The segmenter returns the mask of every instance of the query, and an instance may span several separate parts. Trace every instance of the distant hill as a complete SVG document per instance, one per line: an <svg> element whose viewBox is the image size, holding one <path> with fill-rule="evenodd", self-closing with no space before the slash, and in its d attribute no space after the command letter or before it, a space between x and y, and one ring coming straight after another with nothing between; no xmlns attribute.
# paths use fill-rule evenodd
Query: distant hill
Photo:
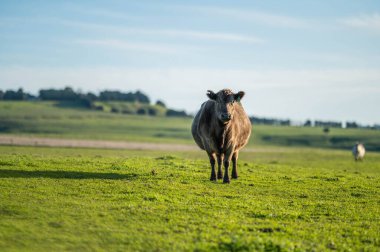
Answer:
<svg viewBox="0 0 380 252"><path fill-rule="evenodd" d="M63 89L40 89L38 97L25 92L21 88L16 91L8 90L4 92L0 90L0 100L17 101L35 100L48 101L56 101L60 102L61 106L82 107L94 110L98 110L108 112L126 114L146 115L153 116L166 116L187 117L189 116L185 111L172 109L166 107L165 103L159 100L154 104L151 104L151 100L147 95L140 91L132 92L124 92L109 90L100 91L99 95L91 93L85 93L75 92L71 87L66 87Z"/></svg>
<svg viewBox="0 0 380 252"><path fill-rule="evenodd" d="M158 99L156 103L152 103L150 98L141 91L129 92L124 92L112 90L106 90L102 91L97 95L93 93L87 93L75 92L71 87L66 87L62 89L41 89L38 96L34 96L26 92L21 88L16 91L12 90L0 91L0 100L27 101L56 101L60 102L62 106L81 107L89 109L113 113L128 114L156 116L185 117L193 117L182 110L178 110L166 107L165 103ZM339 121L307 120L304 122L295 122L289 119L283 119L252 116L249 118L254 125L292 126L315 127L319 127L323 128L324 132L328 132L332 128L347 128L351 129L360 128L380 130L380 124L369 125L365 125L352 121L343 122Z"/></svg>
<svg viewBox="0 0 380 252"><path fill-rule="evenodd" d="M157 107L161 116L167 111L160 105L142 105L138 103L109 101L105 102L96 102L95 104L103 106L102 110L89 109L79 102L71 101L0 101L0 134L75 139L108 140L140 142L159 142L189 144L194 145L190 130L192 119L188 117L184 117L152 116L142 116L138 114L121 112L127 109L134 111L140 106L147 106L143 108ZM285 146L315 148L322 148L345 149L350 156L350 150L357 140L364 143L368 151L380 151L380 131L367 129L351 129L331 128L327 133L320 127L305 127L261 125L254 125L248 148L259 146ZM111 108L119 107L120 111L111 112Z"/></svg>

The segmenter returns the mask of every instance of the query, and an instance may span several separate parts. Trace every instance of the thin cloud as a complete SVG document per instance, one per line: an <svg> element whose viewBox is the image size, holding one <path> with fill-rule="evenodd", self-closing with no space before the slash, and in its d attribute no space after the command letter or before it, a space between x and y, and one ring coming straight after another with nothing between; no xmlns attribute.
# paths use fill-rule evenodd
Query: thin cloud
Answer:
<svg viewBox="0 0 380 252"><path fill-rule="evenodd" d="M226 33L205 32L201 31L183 30L140 30L139 32L143 33L152 34L163 35L177 37L185 37L195 39L212 40L225 41L236 42L259 43L263 43L265 40L257 37L241 35L240 34Z"/></svg>
<svg viewBox="0 0 380 252"><path fill-rule="evenodd" d="M90 15L107 18L121 19L126 20L136 19L136 17L130 15L122 12L119 12L102 9L85 9L87 10L79 9L74 9L78 12L82 13L86 15Z"/></svg>
<svg viewBox="0 0 380 252"><path fill-rule="evenodd" d="M79 22L66 20L57 20L58 23L69 26L84 29L91 29L97 31L110 31L119 33L124 34L140 34L144 35L165 36L181 38L224 41L227 42L233 42L256 43L262 43L266 41L262 38L240 34L230 33L213 32L205 31L189 30L167 29L153 29L133 28L118 26L106 25L100 24Z"/></svg>
<svg viewBox="0 0 380 252"><path fill-rule="evenodd" d="M192 11L210 15L218 16L222 16L239 20L254 22L262 24L276 27L299 28L307 28L311 27L311 23L307 20L284 15L275 14L267 12L254 10L248 10L228 8L216 7L192 6L177 6L171 8L176 8L184 10Z"/></svg>
<svg viewBox="0 0 380 252"><path fill-rule="evenodd" d="M176 5L158 5L155 7L163 7L171 10L173 9L181 11L193 11L205 13L206 15L213 14L225 16L241 20L253 21L268 25L292 28L305 28L310 27L310 23L307 20L290 16L271 13L269 12L254 10L246 10L242 9L226 8L214 6L198 6ZM134 19L138 18L140 19L145 17L131 15L127 13L119 11L103 9L90 9L81 7L76 5L72 5L70 9L74 11L82 13L85 15L91 15L108 18L123 19Z"/></svg>
<svg viewBox="0 0 380 252"><path fill-rule="evenodd" d="M98 46L105 47L111 49L115 49L131 51L139 51L151 53L168 54L182 54L185 52L200 50L201 49L196 47L190 46L182 46L164 45L160 45L148 43L135 43L123 40L111 39L79 39L72 42L83 45Z"/></svg>
<svg viewBox="0 0 380 252"><path fill-rule="evenodd" d="M0 18L0 26L9 26L22 23L31 23L29 22L46 23L67 26L78 29L89 30L97 32L111 32L121 34L130 34L134 35L138 34L142 35L166 37L201 40L230 42L241 43L251 43L260 44L265 42L265 39L254 36L235 33L219 32L207 31L175 29L152 29L128 27L123 26L99 24L100 23L91 23L64 19L52 18L34 18L33 20L20 18L11 18L13 19Z"/></svg>
<svg viewBox="0 0 380 252"><path fill-rule="evenodd" d="M340 23L344 25L352 28L365 29L380 31L380 14L378 13L373 13L375 14L370 14L362 15L354 17L351 17L339 20Z"/></svg>

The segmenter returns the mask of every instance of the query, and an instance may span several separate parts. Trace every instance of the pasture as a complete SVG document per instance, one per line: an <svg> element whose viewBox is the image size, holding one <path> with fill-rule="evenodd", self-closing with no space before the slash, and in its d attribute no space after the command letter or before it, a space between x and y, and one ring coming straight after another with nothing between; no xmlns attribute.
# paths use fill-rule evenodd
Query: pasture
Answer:
<svg viewBox="0 0 380 252"><path fill-rule="evenodd" d="M254 152L242 152L240 162L240 179L232 181L230 185L209 181L209 166L204 153L200 151L171 153L152 151L111 150L0 146L0 247L2 251L46 251L69 250L92 251L262 251L308 251L335 250L342 251L353 250L378 251L380 247L379 233L380 229L380 154L370 152L364 162L355 163L347 151L269 147L258 149Z"/></svg>
<svg viewBox="0 0 380 252"><path fill-rule="evenodd" d="M95 251L320 251L328 250L350 251L380 251L380 153L371 150L379 150L380 131L332 129L327 136L320 128L254 126L252 138L246 150L241 152L239 162L239 179L231 181L230 185L209 181L210 169L207 156L203 151L176 151L122 150L79 148L63 148L0 146L0 251L60 251L64 250ZM47 102L0 102L0 133L7 136L13 135L75 139L130 141L184 144L194 145L190 132L191 119L125 115L86 110L74 104ZM354 162L350 149L356 140L362 140L370 149L363 162Z"/></svg>

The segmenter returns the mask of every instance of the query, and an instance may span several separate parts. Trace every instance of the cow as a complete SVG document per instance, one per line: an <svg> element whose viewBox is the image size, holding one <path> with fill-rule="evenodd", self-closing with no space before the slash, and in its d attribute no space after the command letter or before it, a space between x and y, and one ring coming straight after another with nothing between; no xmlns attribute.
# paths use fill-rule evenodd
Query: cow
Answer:
<svg viewBox="0 0 380 252"><path fill-rule="evenodd" d="M352 153L354 157L355 161L359 161L360 159L360 161L364 159L365 151L364 145L360 143L356 143L353 148L352 151Z"/></svg>
<svg viewBox="0 0 380 252"><path fill-rule="evenodd" d="M247 143L251 134L251 123L240 102L245 94L242 90L235 94L229 89L223 89L216 93L210 90L207 91L208 101L204 102L195 117L192 124L192 133L194 140L199 147L207 152L211 166L211 173L210 180L215 181L223 178L223 183L230 183L229 172L229 167L232 159L232 172L231 176L234 180L238 178L237 163L239 152ZM215 166L217 160L218 171L216 175ZM222 160L225 169L223 177L222 166Z"/></svg>

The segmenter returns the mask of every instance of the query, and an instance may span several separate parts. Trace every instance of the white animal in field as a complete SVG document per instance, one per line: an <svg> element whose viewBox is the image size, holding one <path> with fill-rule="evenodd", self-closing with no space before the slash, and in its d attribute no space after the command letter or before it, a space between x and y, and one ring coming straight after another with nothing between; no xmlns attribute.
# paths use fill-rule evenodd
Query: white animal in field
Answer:
<svg viewBox="0 0 380 252"><path fill-rule="evenodd" d="M355 159L355 161L362 160L364 159L365 152L365 148L363 144L360 143L356 143L352 150L352 153Z"/></svg>

